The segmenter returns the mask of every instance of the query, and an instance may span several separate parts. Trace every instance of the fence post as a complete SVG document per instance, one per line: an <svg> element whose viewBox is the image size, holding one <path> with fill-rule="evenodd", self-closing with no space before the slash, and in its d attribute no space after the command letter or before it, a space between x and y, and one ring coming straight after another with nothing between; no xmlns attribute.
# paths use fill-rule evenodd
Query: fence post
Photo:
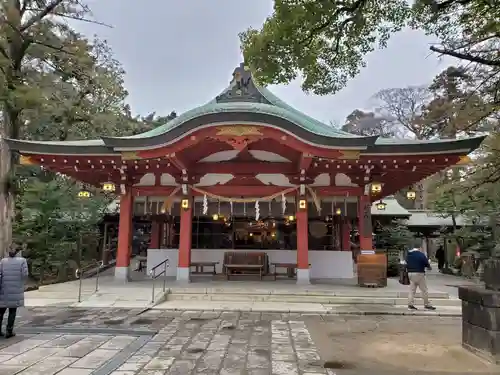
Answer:
<svg viewBox="0 0 500 375"><path fill-rule="evenodd" d="M154 303L155 293L155 272L152 270L150 273L152 280L152 297L151 302Z"/></svg>
<svg viewBox="0 0 500 375"><path fill-rule="evenodd" d="M82 283L82 279L81 274L82 274L80 269L77 269L75 272L75 277L79 279L78 299L78 303L82 302L81 301L81 297Z"/></svg>

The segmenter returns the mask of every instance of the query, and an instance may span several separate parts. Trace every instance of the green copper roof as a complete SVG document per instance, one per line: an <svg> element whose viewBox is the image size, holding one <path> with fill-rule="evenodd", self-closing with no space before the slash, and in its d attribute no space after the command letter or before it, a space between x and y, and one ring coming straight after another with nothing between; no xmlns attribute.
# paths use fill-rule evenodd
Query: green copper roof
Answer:
<svg viewBox="0 0 500 375"><path fill-rule="evenodd" d="M281 129L320 147L365 150L367 154L408 154L456 152L465 155L478 147L485 137L480 137L465 139L420 141L384 138L375 136L365 137L342 131L319 121L297 110L281 100L266 88L256 85L253 81L251 72L241 63L233 72L233 78L228 86L222 93L206 104L188 111L161 126L144 133L128 137L101 137L101 139L69 142L35 142L9 139L5 139L11 149L27 152L66 154L105 154L123 151L157 147L177 139L185 134L205 125L216 123L246 123L267 124Z"/></svg>
<svg viewBox="0 0 500 375"><path fill-rule="evenodd" d="M211 102L207 104L188 111L163 125L144 133L124 138L147 138L159 135L167 132L189 120L203 115L215 113L228 112L238 112L261 113L280 117L293 123L312 133L329 137L340 137L359 138L358 136L343 132L336 129L311 118L297 111L291 111L277 106L261 103L243 102L221 103L215 103Z"/></svg>

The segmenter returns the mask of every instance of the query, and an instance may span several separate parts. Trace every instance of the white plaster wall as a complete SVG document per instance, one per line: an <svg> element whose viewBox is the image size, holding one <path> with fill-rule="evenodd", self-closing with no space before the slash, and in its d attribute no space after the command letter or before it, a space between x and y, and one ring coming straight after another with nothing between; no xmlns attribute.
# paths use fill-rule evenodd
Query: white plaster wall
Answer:
<svg viewBox="0 0 500 375"><path fill-rule="evenodd" d="M311 278L323 279L336 278L354 278L352 254L348 251L319 251L309 250L309 262L311 265ZM279 262L296 263L296 250L243 250L221 249L192 249L191 257L193 262L212 261L216 261L220 263L215 267L218 273L222 273L222 265L224 253L228 251L262 251L267 253L270 262ZM147 269L149 274L151 268L168 258L170 266L167 270L167 276L176 276L176 270L178 262L178 249L148 249L147 258ZM158 272L162 272L164 267L159 267Z"/></svg>
<svg viewBox="0 0 500 375"><path fill-rule="evenodd" d="M151 269L162 262L168 258L169 260L169 267L167 270L166 276L176 276L178 261L178 249L148 249L147 254L147 272L149 276ZM156 271L157 274L163 271L163 266L160 266Z"/></svg>

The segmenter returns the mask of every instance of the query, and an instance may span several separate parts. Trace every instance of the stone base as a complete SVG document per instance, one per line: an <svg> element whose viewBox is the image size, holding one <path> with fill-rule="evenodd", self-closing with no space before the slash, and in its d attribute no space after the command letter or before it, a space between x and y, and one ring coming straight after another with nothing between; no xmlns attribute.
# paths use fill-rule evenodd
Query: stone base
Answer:
<svg viewBox="0 0 500 375"><path fill-rule="evenodd" d="M310 269L297 269L297 275L296 273L297 279L297 284L304 285L306 285L310 284Z"/></svg>
<svg viewBox="0 0 500 375"><path fill-rule="evenodd" d="M189 283L190 281L190 268L188 267L177 267L177 268L176 280L179 282L184 282Z"/></svg>
<svg viewBox="0 0 500 375"><path fill-rule="evenodd" d="M481 287L459 287L459 297L462 301L462 341L463 347L483 358L495 364L500 364L500 292L485 289Z"/></svg>
<svg viewBox="0 0 500 375"><path fill-rule="evenodd" d="M117 281L127 282L130 281L130 266L122 267L117 267L119 266L115 267L114 279Z"/></svg>

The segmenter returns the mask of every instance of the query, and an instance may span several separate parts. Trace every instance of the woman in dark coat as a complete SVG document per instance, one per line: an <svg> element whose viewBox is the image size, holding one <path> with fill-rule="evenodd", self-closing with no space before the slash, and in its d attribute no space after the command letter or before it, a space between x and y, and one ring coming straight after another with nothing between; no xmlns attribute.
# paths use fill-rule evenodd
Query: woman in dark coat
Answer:
<svg viewBox="0 0 500 375"><path fill-rule="evenodd" d="M16 256L17 251L11 247L8 257L1 260L0 263L0 335L4 335L1 330L3 318L7 309L9 311L6 328L6 333L5 337L9 338L15 335L13 331L17 309L18 308L24 306L24 283L28 276L28 270L26 258Z"/></svg>

